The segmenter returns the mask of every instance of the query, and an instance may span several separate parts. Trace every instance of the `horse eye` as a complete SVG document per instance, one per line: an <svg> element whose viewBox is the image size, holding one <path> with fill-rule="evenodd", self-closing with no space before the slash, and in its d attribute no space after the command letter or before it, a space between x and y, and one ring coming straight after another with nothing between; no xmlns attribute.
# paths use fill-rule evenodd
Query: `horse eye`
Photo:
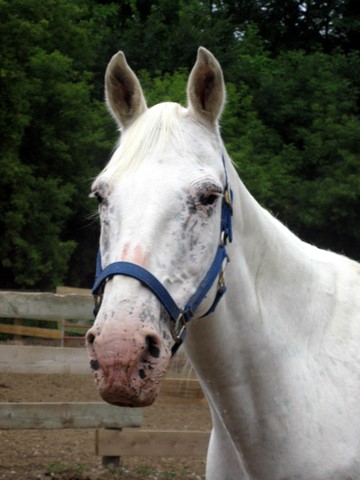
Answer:
<svg viewBox="0 0 360 480"><path fill-rule="evenodd" d="M200 203L204 206L213 205L216 201L218 197L218 195L214 194L210 194L208 195L202 194L199 199Z"/></svg>

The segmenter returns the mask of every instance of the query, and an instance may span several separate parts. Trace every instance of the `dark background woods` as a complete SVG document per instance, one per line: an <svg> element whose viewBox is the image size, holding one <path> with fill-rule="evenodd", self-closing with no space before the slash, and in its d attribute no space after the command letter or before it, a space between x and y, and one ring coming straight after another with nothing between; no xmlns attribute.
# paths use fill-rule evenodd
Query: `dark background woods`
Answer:
<svg viewBox="0 0 360 480"><path fill-rule="evenodd" d="M223 138L244 182L257 199L302 238L319 246L341 252L360 260L360 165L359 80L360 76L359 39L360 13L358 0L265 0L222 1L144 0L126 0L119 2L87 0L0 0L0 237L0 288L52 290L58 284L91 287L99 231L95 213L96 205L88 197L91 180L108 160L118 133L103 104L103 75L109 58L119 49L124 50L130 64L141 79L149 105L166 100L185 102L185 89L188 73L194 62L199 44L209 48L221 62L227 84L228 100L222 123Z"/></svg>

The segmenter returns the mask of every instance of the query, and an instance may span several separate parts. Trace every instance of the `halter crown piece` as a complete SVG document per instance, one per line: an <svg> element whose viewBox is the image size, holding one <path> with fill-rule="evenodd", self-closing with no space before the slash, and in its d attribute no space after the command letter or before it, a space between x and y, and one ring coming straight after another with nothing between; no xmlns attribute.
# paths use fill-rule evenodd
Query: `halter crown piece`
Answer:
<svg viewBox="0 0 360 480"><path fill-rule="evenodd" d="M218 277L218 283L217 292L213 303L207 312L199 318L202 318L214 312L220 300L226 291L224 276L226 264L229 260L226 250L226 243L232 241L232 202L233 194L228 182L224 156L222 157L225 173L225 183L221 217L220 240L214 259L207 273L201 282L196 291L182 309L180 309L170 294L160 281L150 272L137 264L122 261L109 264L105 269L102 270L100 250L97 255L95 282L92 289L95 303L94 314L96 316L100 308L106 282L116 275L121 275L133 277L139 281L150 290L158 299L169 315L170 319L174 324L172 331L173 338L175 342L172 348L172 355L174 355L184 340L186 333L186 327L188 322L194 317L197 309L208 293L217 277Z"/></svg>

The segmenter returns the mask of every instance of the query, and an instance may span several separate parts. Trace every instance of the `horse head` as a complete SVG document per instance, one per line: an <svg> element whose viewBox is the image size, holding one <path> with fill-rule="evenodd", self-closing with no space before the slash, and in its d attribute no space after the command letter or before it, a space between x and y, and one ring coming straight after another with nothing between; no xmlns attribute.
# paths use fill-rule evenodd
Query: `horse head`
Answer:
<svg viewBox="0 0 360 480"><path fill-rule="evenodd" d="M112 58L107 68L105 79L107 104L121 130L121 140L110 161L93 183L92 191L99 203L101 230L98 264L99 278L93 290L101 292L101 301L94 324L87 334L87 345L91 365L100 394L109 403L127 406L144 406L152 404L159 391L161 382L174 350L174 343L180 343L188 320L194 317L194 322L209 311L219 292L218 275L226 256L224 246L224 212L227 181L223 158L224 151L218 128L218 120L224 104L225 90L221 68L212 53L201 47L187 86L188 108L172 103L164 103L148 108L138 79L127 63L124 55L121 51ZM141 277L123 272L124 265L140 271ZM172 305L178 306L179 318L173 318ZM163 288L171 307L157 291ZM200 295L195 296L206 279L207 285ZM155 284L146 285L144 277L154 279ZM121 271L114 272L113 265L121 266Z"/></svg>

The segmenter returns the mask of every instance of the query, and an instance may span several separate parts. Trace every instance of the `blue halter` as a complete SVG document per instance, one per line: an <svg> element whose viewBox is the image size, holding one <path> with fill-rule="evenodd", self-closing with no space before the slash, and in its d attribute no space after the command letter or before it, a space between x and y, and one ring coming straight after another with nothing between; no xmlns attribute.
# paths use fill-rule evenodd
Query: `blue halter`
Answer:
<svg viewBox="0 0 360 480"><path fill-rule="evenodd" d="M128 262L121 261L110 264L104 269L102 269L100 251L98 251L96 266L96 274L92 291L95 301L94 315L96 316L99 310L101 303L104 289L107 281L116 275L122 275L132 277L139 281L150 290L158 299L167 312L174 325L172 333L175 343L172 349L172 355L174 355L184 340L186 333L186 326L195 314L197 309L208 293L217 277L219 277L218 282L218 289L213 303L209 309L201 318L205 317L215 310L220 300L226 291L223 264L225 259L229 260L226 251L226 243L232 241L232 191L228 184L224 158L223 159L226 180L222 205L221 226L221 230L220 241L213 261L207 273L201 282L198 288L186 304L184 308L180 309L167 290L159 280L151 273L139 265Z"/></svg>

